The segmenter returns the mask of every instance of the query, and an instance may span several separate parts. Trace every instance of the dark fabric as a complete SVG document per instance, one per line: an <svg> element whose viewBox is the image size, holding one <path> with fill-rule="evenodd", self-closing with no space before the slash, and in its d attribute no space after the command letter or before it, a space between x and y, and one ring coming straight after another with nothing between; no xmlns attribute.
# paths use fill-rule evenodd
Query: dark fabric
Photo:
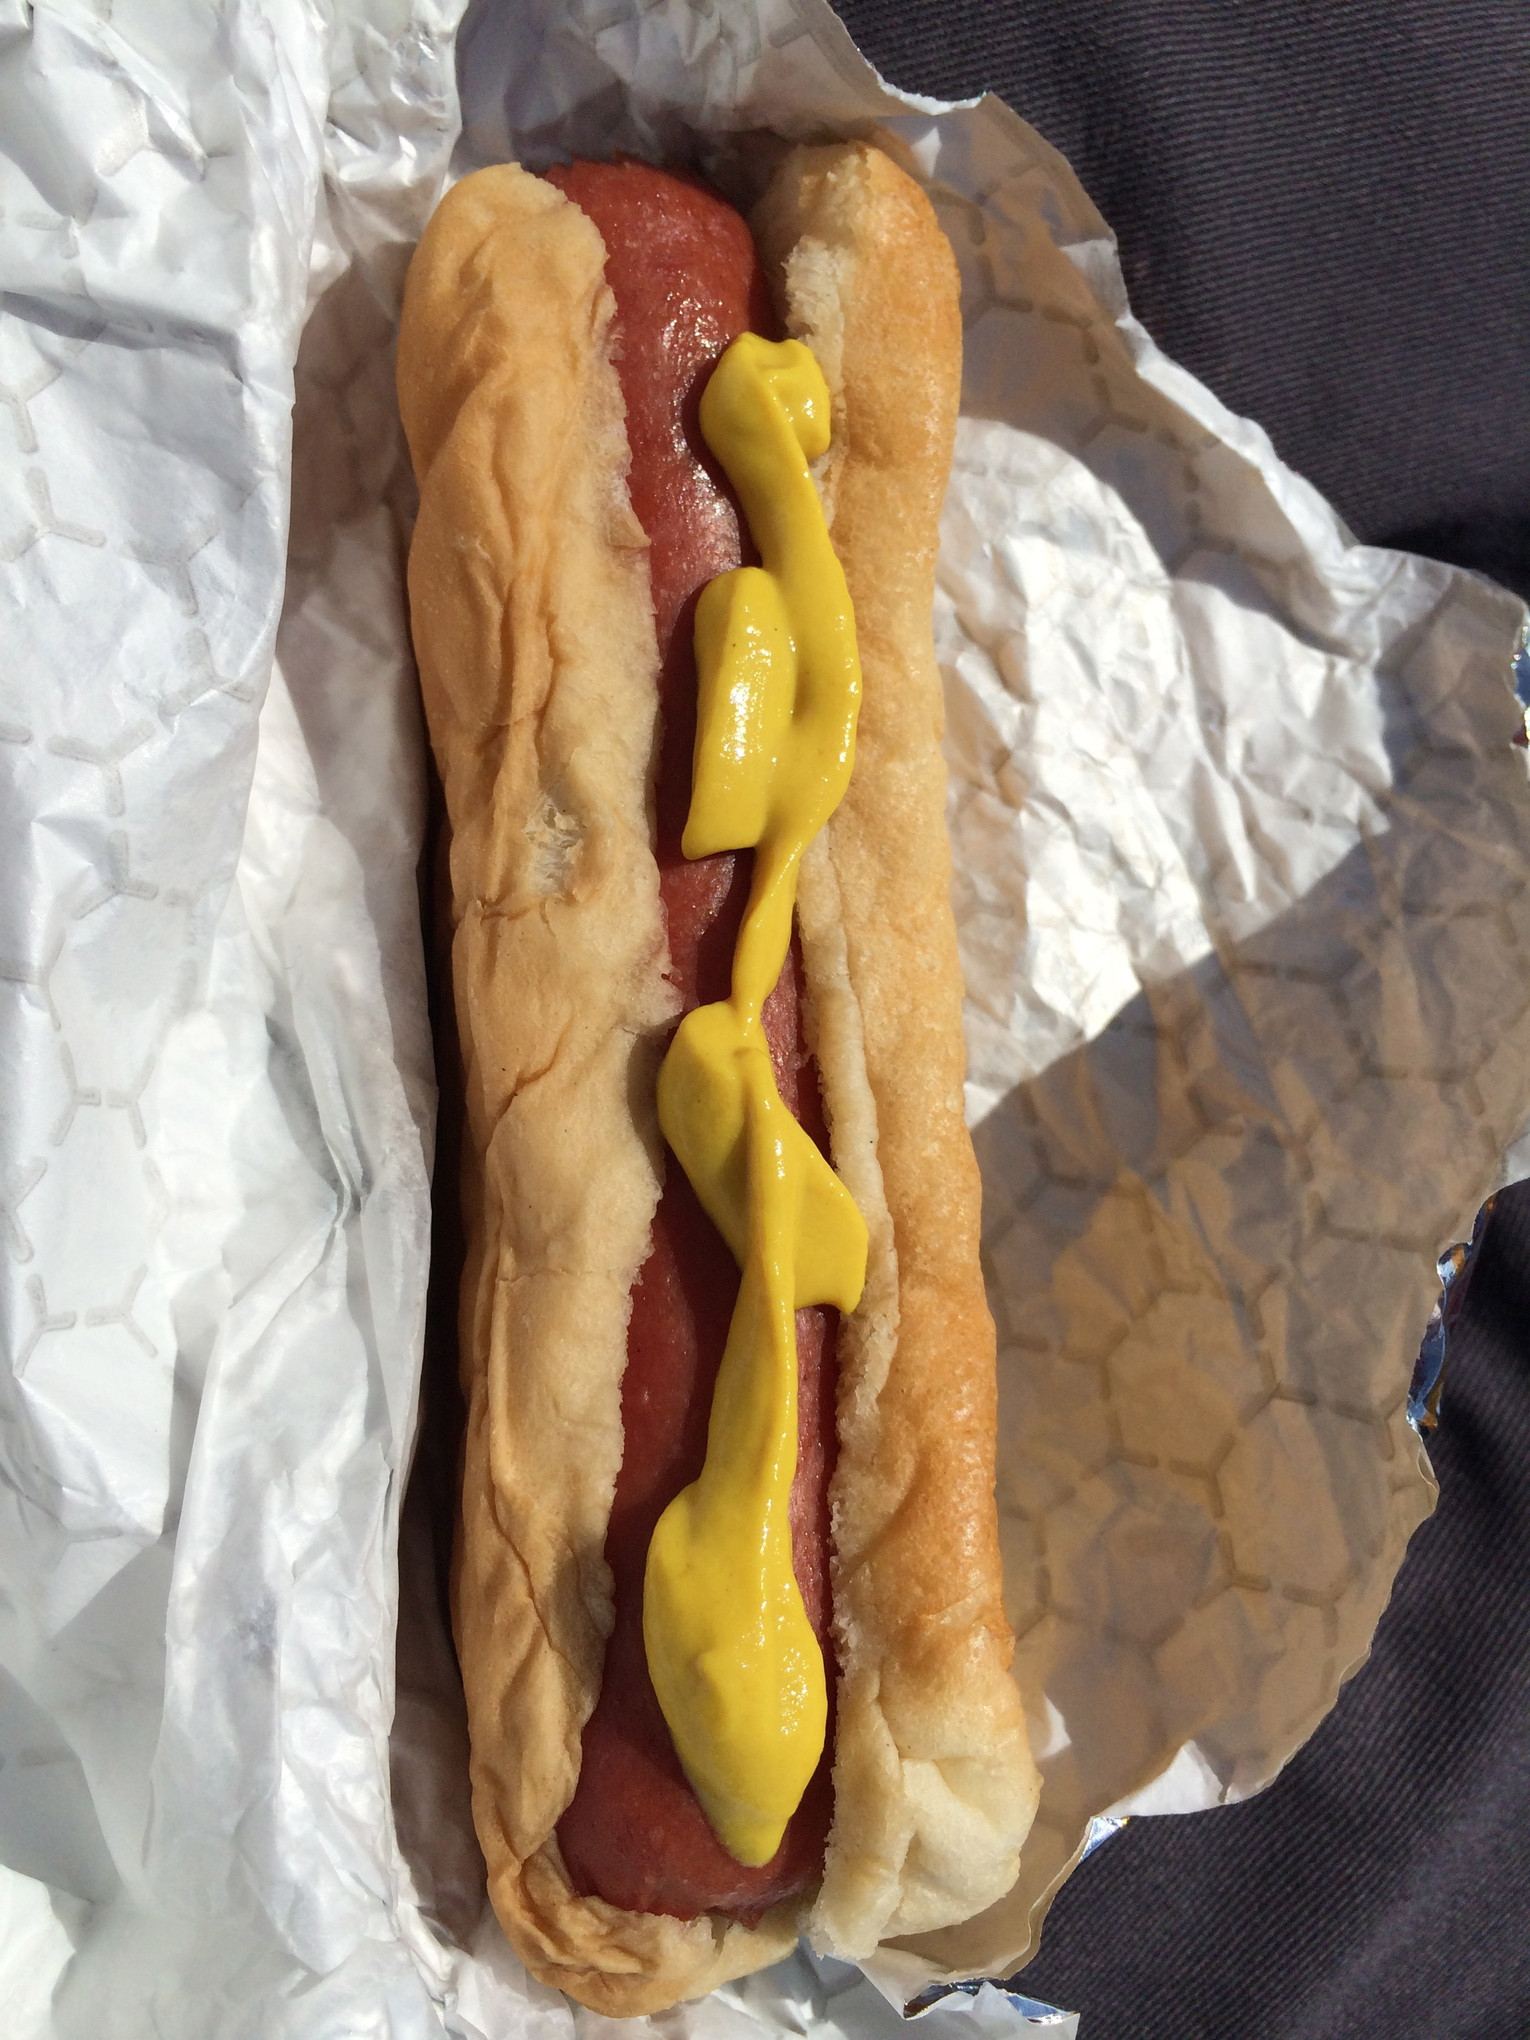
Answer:
<svg viewBox="0 0 1530 2040"><path fill-rule="evenodd" d="M1335 1710L1268 1792L1242 1806L1183 1818L1134 1822L1087 1861L1059 1896L1023 1988L1082 2013L1080 2040L1431 2040L1525 2040L1530 2033L1530 1274L1530 1185L1502 1196L1482 1242L1463 1311L1450 1336L1440 1425L1429 1446L1442 1489L1437 1514L1417 1536L1366 1666L1345 1689Z"/></svg>
<svg viewBox="0 0 1530 2040"><path fill-rule="evenodd" d="M1029 0L845 0L839 11L862 50L894 84L951 98L993 89L1062 150L1118 236L1133 308L1159 342L1231 406L1264 424L1283 458L1322 489L1364 541L1401 545L1478 568L1530 595L1530 8L1522 0Z"/></svg>
<svg viewBox="0 0 1530 2040"><path fill-rule="evenodd" d="M840 11L862 49L893 83L949 97L994 89L1064 151L1119 237L1134 309L1166 350L1268 430L1283 458L1323 489L1362 539L1435 553L1530 593L1530 19L1524 0L1072 0L998 7L975 0L843 0ZM1449 1348L1440 1428L1431 1444L1442 1500L1410 1556L1368 1662L1317 1735L1268 1792L1246 1806L1188 1818L1136 1822L1082 1866L1057 1900L1024 1989L1082 2013L1081 2040L1522 2040L1530 2036L1530 1186L1501 1198Z"/></svg>

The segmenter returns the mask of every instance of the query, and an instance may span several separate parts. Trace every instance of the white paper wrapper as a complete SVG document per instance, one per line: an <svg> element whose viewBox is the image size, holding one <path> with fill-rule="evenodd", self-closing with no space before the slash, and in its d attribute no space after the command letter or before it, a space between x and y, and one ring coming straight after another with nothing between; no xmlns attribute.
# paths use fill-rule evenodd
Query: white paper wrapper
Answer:
<svg viewBox="0 0 1530 2040"><path fill-rule="evenodd" d="M406 1547L395 1819L389 1786L399 1505L415 1417L426 1264L431 1097L415 892L422 759L400 600L402 481L387 354L403 260L437 190L454 130L450 0L253 0L221 10L119 0L106 20L82 7L0 12L4 317L0 324L0 548L9 658L0 677L3 1333L0 1491L0 1988L18 2037L562 2036L597 2023L524 1978L480 1904L461 1796L459 1727L423 1542ZM800 1959L663 2021L676 2034L885 2029L930 1975L1013 1969L1096 1814L1200 1807L1257 1790L1313 1727L1361 1656L1431 1488L1403 1403L1440 1249L1498 1179L1530 1108L1530 816L1505 678L1521 608L1471 575L1353 545L1325 505L1134 325L1106 229L1057 155L997 103L943 111L882 89L817 0L517 6L477 14L466 43L465 161L618 146L696 156L743 193L785 137L876 132L931 184L967 289L967 394L944 538L939 609L978 1144L1002 1371L1001 1489L1008 1587L1046 1787L1016 1893L987 1918L856 1973ZM1020 2023L1020 2007L997 1993L942 2000L926 2019Z"/></svg>
<svg viewBox="0 0 1530 2040"><path fill-rule="evenodd" d="M17 1930L0 1938L0 2000L57 2035L436 2034L441 2019L403 1937L387 1793L398 1499L414 1422L427 1238L431 1081L413 884L424 794L389 491L399 455L387 352L400 269L442 177L456 122L448 15L430 5L131 5L104 19L78 7L11 15L0 76L6 313L0 339L12 456L0 471L0 547L5 553L3 1024L6 1362L0 1433L0 1858L39 1882L7 1891ZM294 355L309 303L297 468L289 457Z"/></svg>

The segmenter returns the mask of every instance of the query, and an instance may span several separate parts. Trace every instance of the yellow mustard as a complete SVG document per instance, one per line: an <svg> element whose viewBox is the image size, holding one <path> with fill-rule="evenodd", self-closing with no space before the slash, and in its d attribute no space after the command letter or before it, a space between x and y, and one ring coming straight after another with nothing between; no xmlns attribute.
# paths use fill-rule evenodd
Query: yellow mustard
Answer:
<svg viewBox="0 0 1530 2040"><path fill-rule="evenodd" d="M683 1020L658 1076L658 1114L664 1136L741 1267L741 1285L714 1393L704 1469L660 1517L645 1572L644 1637L651 1678L686 1775L724 1847L746 1866L770 1861L818 1763L826 1736L826 1669L795 1578L788 1505L798 1455L796 1309L824 1303L852 1311L865 1283L867 1229L847 1191L778 1095L761 1015L789 951L800 858L848 787L861 683L852 607L808 465L829 445L829 396L809 349L744 333L723 354L702 397L701 430L735 487L764 565L721 575L702 592L695 624L700 709L684 855L756 849L750 899L734 955L731 998L693 1011Z"/></svg>

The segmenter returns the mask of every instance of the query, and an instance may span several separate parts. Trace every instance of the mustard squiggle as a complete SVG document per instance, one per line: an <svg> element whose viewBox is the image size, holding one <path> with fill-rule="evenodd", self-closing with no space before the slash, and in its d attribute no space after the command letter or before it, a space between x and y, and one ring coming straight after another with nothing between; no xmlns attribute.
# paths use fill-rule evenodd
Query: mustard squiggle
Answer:
<svg viewBox="0 0 1530 2040"><path fill-rule="evenodd" d="M702 594L695 624L699 709L692 798L682 845L687 857L754 848L755 868L727 1001L697 1009L683 1020L659 1073L658 1106L662 1132L741 1267L740 1289L715 1389L702 1474L667 1507L652 1537L645 1572L644 1640L652 1681L687 1776L721 1841L742 1864L769 1862L822 1754L828 1710L824 1661L794 1577L788 1505L797 1459L796 1309L822 1303L853 1311L865 1282L867 1230L849 1194L779 1097L760 1015L788 954L801 856L847 790L861 686L853 609L808 467L829 445L829 392L808 348L744 333L725 351L702 396L701 429L737 491L763 564L717 577Z"/></svg>

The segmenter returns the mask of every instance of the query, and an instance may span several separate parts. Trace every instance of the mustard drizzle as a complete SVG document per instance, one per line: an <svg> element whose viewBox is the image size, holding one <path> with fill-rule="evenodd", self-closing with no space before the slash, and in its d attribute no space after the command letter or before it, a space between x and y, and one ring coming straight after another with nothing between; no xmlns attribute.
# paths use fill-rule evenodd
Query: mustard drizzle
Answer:
<svg viewBox="0 0 1530 2040"><path fill-rule="evenodd" d="M798 1456L796 1309L824 1303L853 1311L865 1281L867 1229L847 1191L778 1095L761 1013L788 955L801 856L842 798L850 778L861 681L851 601L808 466L829 444L829 392L808 348L744 333L724 352L701 399L701 430L736 490L763 564L719 576L701 594L695 628L699 699L692 796L682 847L687 858L754 848L750 899L735 951L730 999L692 1011L682 1022L658 1075L658 1112L664 1136L741 1267L740 1289L714 1392L704 1469L659 1518L646 1561L643 1620L649 1671L684 1770L721 1842L740 1863L759 1866L772 1858L823 1752L827 1718L826 1668L794 1574L788 1503Z"/></svg>

